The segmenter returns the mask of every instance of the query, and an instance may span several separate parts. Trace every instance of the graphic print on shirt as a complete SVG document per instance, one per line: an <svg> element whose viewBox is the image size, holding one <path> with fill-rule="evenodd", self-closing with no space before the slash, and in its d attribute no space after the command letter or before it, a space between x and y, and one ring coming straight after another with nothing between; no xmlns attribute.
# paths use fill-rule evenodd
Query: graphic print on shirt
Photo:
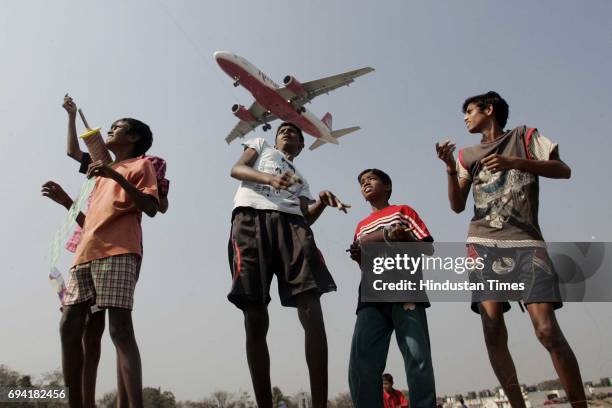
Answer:
<svg viewBox="0 0 612 408"><path fill-rule="evenodd" d="M519 210L525 203L526 198L537 181L536 175L515 169L493 173L483 166L477 176L478 182L474 186L475 218L485 220L490 228L501 229L510 222L516 225L525 224L530 221L524 217L525 213Z"/></svg>
<svg viewBox="0 0 612 408"><path fill-rule="evenodd" d="M273 188L272 186L263 184L256 184L252 187L256 192L265 196L268 197L274 196L284 198L290 198L298 195L302 188L303 187L301 180L286 189ZM290 172L294 174L296 173L295 167L285 157L281 157L280 160L260 160L258 167L258 171L275 175L276 176L280 176L285 172Z"/></svg>

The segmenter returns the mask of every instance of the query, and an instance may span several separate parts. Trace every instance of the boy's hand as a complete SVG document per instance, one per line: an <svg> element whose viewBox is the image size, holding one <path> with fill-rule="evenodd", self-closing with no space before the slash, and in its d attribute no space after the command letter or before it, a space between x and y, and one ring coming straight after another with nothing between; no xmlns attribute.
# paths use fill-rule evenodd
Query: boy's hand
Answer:
<svg viewBox="0 0 612 408"><path fill-rule="evenodd" d="M347 251L350 253L350 258L355 261L359 263L361 262L361 249L359 243L356 241L351 244L351 245Z"/></svg>
<svg viewBox="0 0 612 408"><path fill-rule="evenodd" d="M519 158L518 157L504 156L496 154L492 154L482 159L481 162L489 171L494 173L500 171L512 169L517 169L517 166Z"/></svg>
<svg viewBox="0 0 612 408"><path fill-rule="evenodd" d="M446 164L448 168L454 171L455 167L455 160L453 154L456 148L456 144L452 143L448 140L441 143L436 143L436 150L438 158Z"/></svg>
<svg viewBox="0 0 612 408"><path fill-rule="evenodd" d="M63 189L60 185L52 181L48 181L42 186L41 191L43 196L47 197L61 205L67 208L71 208L73 201L67 193Z"/></svg>
<svg viewBox="0 0 612 408"><path fill-rule="evenodd" d="M334 195L331 191L321 191L319 194L320 201L326 206L336 207L337 208L347 214L347 208L351 208L351 205L345 204L341 202L339 198Z"/></svg>
<svg viewBox="0 0 612 408"><path fill-rule="evenodd" d="M287 189L295 183L293 173L289 172L283 172L280 176L276 175L277 176L271 176L268 182L269 185L276 189Z"/></svg>
<svg viewBox="0 0 612 408"><path fill-rule="evenodd" d="M90 178L98 176L101 177L115 179L118 173L109 166L105 164L100 160L90 164L88 168L87 174L87 178Z"/></svg>
<svg viewBox="0 0 612 408"><path fill-rule="evenodd" d="M70 118L76 118L77 111L77 107L72 98L67 94L64 97L63 105L62 106L67 112Z"/></svg>
<svg viewBox="0 0 612 408"><path fill-rule="evenodd" d="M395 224L390 228L387 233L387 237L392 241L403 242L413 242L417 241L416 237L413 232L414 228L412 227L408 228L399 224Z"/></svg>

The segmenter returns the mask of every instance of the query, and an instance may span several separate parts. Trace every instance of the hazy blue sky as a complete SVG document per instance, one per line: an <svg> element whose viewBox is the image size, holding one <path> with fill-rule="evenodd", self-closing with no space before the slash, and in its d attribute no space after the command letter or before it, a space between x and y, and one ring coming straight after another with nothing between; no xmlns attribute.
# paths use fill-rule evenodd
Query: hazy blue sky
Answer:
<svg viewBox="0 0 612 408"><path fill-rule="evenodd" d="M233 103L251 104L252 96L232 83L211 58L215 50L229 50L246 58L279 83L288 72L303 81L371 65L377 71L307 106L317 115L333 112L335 128L360 125L362 130L343 139L340 146L325 146L314 152L306 151L295 161L315 192L329 188L354 207L347 215L328 209L314 227L315 235L340 289L322 298L329 341L330 396L348 390L347 369L359 272L346 255L356 223L370 212L354 179L361 169L374 166L386 170L394 180L393 202L413 205L438 241L464 241L472 208L457 216L448 208L444 167L434 154L434 142L450 138L463 147L479 141L465 131L460 110L464 97L492 89L500 92L510 103L509 126L529 124L560 144L561 155L574 171L570 181L541 180L541 226L549 241L611 240L610 133L612 50L611 1L439 1L305 1L215 2L144 0L90 2L6 1L0 14L0 144L3 187L0 191L2 261L0 362L22 372L37 374L60 366L57 301L46 280L49 241L65 216L65 210L40 196L40 184L52 178L74 194L84 180L65 153L66 115L60 104L67 91L84 110L91 124L107 128L118 117L133 116L151 124L156 139L150 153L167 159L170 184L170 212L143 222L145 255L133 314L142 357L145 384L173 390L179 399L198 399L217 389L252 391L243 344L242 314L225 299L230 283L226 254L233 195L238 183L229 177L229 170L242 151L238 143L227 146L223 140L236 121L229 109ZM435 304L428 312L437 385L440 394L492 387L497 384L485 353L479 318L465 304ZM557 316L577 355L585 380L612 375L612 306L608 304L567 304ZM281 308L273 283L269 340L272 359L272 381L288 394L308 389L302 332L295 310ZM556 376L548 356L534 337L528 317L515 308L507 315L511 347L521 382L529 383ZM106 334L99 374L99 394L115 388L115 353ZM402 388L406 383L397 347L392 345L388 366ZM66 269L71 258L66 254L61 263Z"/></svg>

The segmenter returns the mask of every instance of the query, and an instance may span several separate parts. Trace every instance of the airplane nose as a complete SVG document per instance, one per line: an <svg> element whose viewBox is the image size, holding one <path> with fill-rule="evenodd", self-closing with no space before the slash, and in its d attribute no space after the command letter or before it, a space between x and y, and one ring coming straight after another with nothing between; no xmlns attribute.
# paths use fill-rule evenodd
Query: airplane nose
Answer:
<svg viewBox="0 0 612 408"><path fill-rule="evenodd" d="M222 59L229 59L230 55L232 55L228 52L224 51L215 51L213 55L215 59L216 60L218 61Z"/></svg>

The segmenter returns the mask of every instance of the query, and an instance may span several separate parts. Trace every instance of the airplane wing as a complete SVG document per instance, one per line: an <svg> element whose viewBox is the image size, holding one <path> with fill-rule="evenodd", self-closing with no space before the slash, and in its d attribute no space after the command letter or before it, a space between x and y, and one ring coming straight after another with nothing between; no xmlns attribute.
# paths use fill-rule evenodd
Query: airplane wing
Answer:
<svg viewBox="0 0 612 408"><path fill-rule="evenodd" d="M301 106L318 96L332 91L340 87L349 85L358 77L374 71L374 69L369 67L359 69L303 83L302 85L306 92L306 94L297 96L285 87L279 89L279 93L286 99L291 99L296 106Z"/></svg>
<svg viewBox="0 0 612 408"><path fill-rule="evenodd" d="M348 134L360 129L359 125L353 127L341 129L334 131L331 132L332 138L337 139ZM329 143L322 139L317 139L309 148L311 151L327 143Z"/></svg>
<svg viewBox="0 0 612 408"><path fill-rule="evenodd" d="M225 139L228 144L237 138L241 138L258 127L261 124L277 119L277 117L271 113L256 101L248 109L252 116L254 117L255 121L250 121L240 120L235 126Z"/></svg>

